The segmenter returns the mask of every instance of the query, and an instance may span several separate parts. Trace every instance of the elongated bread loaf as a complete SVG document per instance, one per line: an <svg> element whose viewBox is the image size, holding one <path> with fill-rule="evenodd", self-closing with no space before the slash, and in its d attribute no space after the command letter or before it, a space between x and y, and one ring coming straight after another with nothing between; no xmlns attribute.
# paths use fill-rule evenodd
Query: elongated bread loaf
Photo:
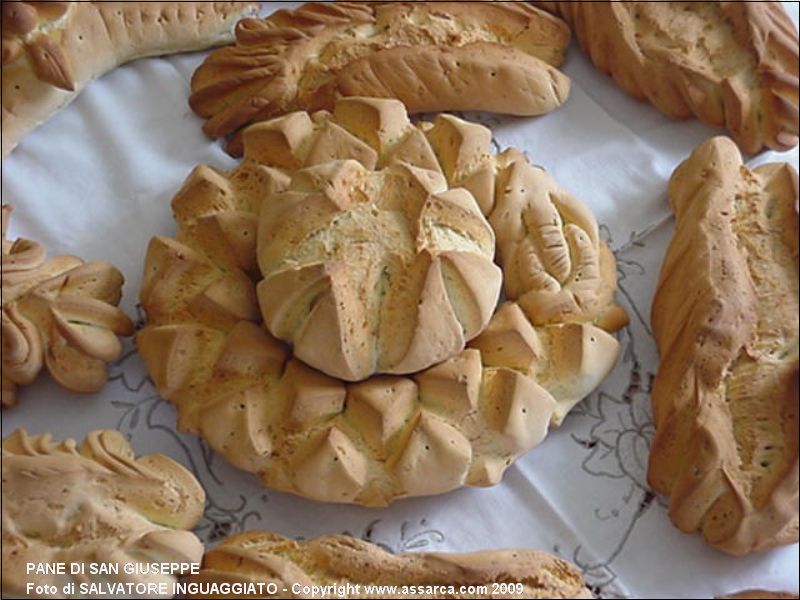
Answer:
<svg viewBox="0 0 800 600"><path fill-rule="evenodd" d="M798 140L798 35L796 27L779 2L609 2L562 2L534 2L539 6L563 17L570 23L581 46L598 68L613 77L624 90L636 98L647 100L667 115L683 119L693 115L708 124L727 128L744 152L755 153L763 147L784 150L796 145Z"/></svg>
<svg viewBox="0 0 800 600"><path fill-rule="evenodd" d="M80 445L70 438L57 443L48 435L29 436L24 430L16 430L2 442L2 597L31 597L26 586L58 585L58 597L85 597L87 593L76 588L74 594L63 595L63 585L71 581L103 585L124 582L172 585L180 574L188 570L186 565L173 574L143 571L131 573L123 569L153 563L199 563L203 553L203 543L189 530L197 524L203 513L205 492L190 471L163 455L155 454L135 458L132 449L121 433L113 430L90 431ZM68 571L63 575L29 571L26 565L66 563ZM120 570L118 575L92 573L85 563L113 564ZM84 563L85 574L70 574L70 563ZM111 595L105 591L92 596Z"/></svg>
<svg viewBox="0 0 800 600"><path fill-rule="evenodd" d="M2 368L2 405L7 406L16 403L16 386L31 383L45 366L52 376L64 387L77 392L95 392L104 386L107 379L106 363L117 359L123 347L117 337L133 335L133 323L118 307L124 278L118 270L108 263L100 261L85 263L75 256L58 256L47 259L45 247L27 239L7 240L6 234L10 219L11 206L2 206L2 333L3 345Z"/></svg>
<svg viewBox="0 0 800 600"><path fill-rule="evenodd" d="M332 536L303 541L296 541L268 532L249 532L228 538L206 554L199 574L188 577L187 583L198 588L191 598L231 597L212 592L214 584L237 583L261 585L276 584L279 598L309 598L311 593L302 591L313 586L351 586L347 597L428 598L593 598L577 569L564 560L540 551L521 549L485 551L459 554L435 553L390 554L378 546L346 536ZM384 591L382 596L365 588L371 586L397 586L394 592ZM472 593L460 591L461 586L472 587ZM477 591L477 586L485 586L486 591ZM505 584L495 590L493 584ZM241 597L260 597L250 594Z"/></svg>
<svg viewBox="0 0 800 600"><path fill-rule="evenodd" d="M332 113L293 113L250 128L244 133L245 160L227 174L202 165L192 173L171 204L179 228L175 238L155 237L148 247L141 296L148 322L135 341L160 394L178 406L179 428L199 434L234 465L259 474L264 484L319 500L384 506L398 497L438 494L466 485L493 485L515 458L538 444L575 404L598 385L615 363L619 343L608 333L624 325L625 312L614 304L615 266L590 213L516 151L494 156L487 128L443 114L432 124L411 125L397 100L342 98ZM340 358L363 314L357 303L383 306L375 315L400 306L404 315L388 335L369 338L368 347L395 357L430 351L452 306L434 318L424 314L433 301L449 298L469 324L491 315L481 334L436 365L406 376L378 375L350 384L309 368L264 329L278 326L276 334L297 325L294 353L307 359ZM497 241L516 283L508 299L492 316L494 293L474 288L494 285L494 268L481 252L492 239L480 212L499 222ZM413 253L398 251L406 244L423 247L431 242L464 246L466 257L452 251L445 267L419 269ZM359 271L324 265L336 245ZM372 272L383 273L385 266L403 286L375 286ZM303 270L274 289L263 290L271 275ZM314 326L318 335L305 353L302 332ZM443 193L426 186L443 184L458 189ZM394 223L409 241L384 225ZM381 192L366 194L377 181ZM329 314L312 315L322 305Z"/></svg>
<svg viewBox="0 0 800 600"><path fill-rule="evenodd" d="M232 41L234 24L240 17L255 15L259 2L22 2L2 1L2 157L7 156L24 136L77 96L87 83L121 64L142 57L198 50Z"/></svg>
<svg viewBox="0 0 800 600"><path fill-rule="evenodd" d="M670 496L670 515L677 528L687 532L700 530L709 543L728 553L739 554L798 541L798 175L787 163L763 165L751 171L744 166L736 146L728 138L714 138L701 145L674 173L669 185L670 199L676 218L676 234L666 254L652 310L652 327L662 360L652 392L656 436L651 449L648 478L654 490Z"/></svg>
<svg viewBox="0 0 800 600"><path fill-rule="evenodd" d="M569 87L569 79L554 68L563 58L570 31L561 21L524 3L400 2L378 3L337 2L307 4L292 10L279 10L264 20L248 19L238 24L236 46L214 52L193 75L190 105L200 115L209 119L203 129L214 139L231 133L248 124L298 110L332 109L335 100L343 96L368 96L400 99L410 112L453 110L480 110L521 115L540 115L565 103Z"/></svg>

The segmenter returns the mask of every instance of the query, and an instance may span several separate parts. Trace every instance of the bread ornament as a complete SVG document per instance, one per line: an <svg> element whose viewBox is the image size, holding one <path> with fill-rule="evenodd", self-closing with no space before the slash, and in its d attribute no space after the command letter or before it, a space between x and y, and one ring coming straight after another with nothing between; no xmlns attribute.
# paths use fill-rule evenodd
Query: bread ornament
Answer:
<svg viewBox="0 0 800 600"><path fill-rule="evenodd" d="M133 335L133 323L118 307L124 278L116 268L104 261L85 262L74 256L56 256L48 259L43 245L27 239L7 240L6 235L12 207L2 206L2 403L3 407L15 404L18 385L30 384L45 367L55 380L68 389L79 392L94 392L102 388L107 380L106 363L117 360L122 348L118 336Z"/></svg>
<svg viewBox="0 0 800 600"><path fill-rule="evenodd" d="M615 277L613 258L599 238L596 223L586 209L516 151L492 155L489 129L443 114L432 124L411 125L397 100L341 99L332 113L295 113L249 128L244 135L245 161L227 174L203 165L196 168L172 202L178 235L154 238L148 247L141 296L148 323L135 340L160 394L178 406L179 428L199 435L236 466L258 474L266 485L318 500L381 506L399 497L439 494L464 485L493 485L515 458L541 442L550 424L558 424L570 408L598 385L615 363L619 344L609 333L624 325L625 311L613 304ZM382 173L413 172L416 176L401 183L446 182L458 195L452 206L464 219L443 235L455 240L470 230L485 236L479 213L501 220L496 245L521 280L476 339L437 365L407 376L377 375L351 384L308 367L265 330L256 290L263 282L257 263L272 246L271 211L280 210L281 194L319 188L312 175L330 171L322 196L337 198L349 179L337 177L342 168L360 173L377 167ZM327 278L312 284L317 297L296 303L298 320L308 320L311 306L330 302ZM326 240L333 220L347 218L332 210L326 223L302 234ZM381 211L373 196L346 195L362 212ZM430 203L445 206L434 189L429 196L406 193L423 212ZM332 326L322 343L335 353L340 328ZM293 298L309 283L300 277L283 292ZM411 336L397 331L392 352L402 351ZM376 242L354 232L353 245ZM395 201L388 190L382 200ZM269 321L271 306L262 306ZM308 213L309 224L320 215ZM537 307L526 315L524 305Z"/></svg>
<svg viewBox="0 0 800 600"><path fill-rule="evenodd" d="M276 337L292 343L295 357L333 377L356 382L376 373L407 374L425 369L453 356L485 328L497 304L502 281L501 270L493 263L495 235L472 194L463 188L451 188L423 131L412 126L400 101L341 100L333 115L319 116L316 124L308 113L298 112L280 120L256 125L245 132L249 159L278 170L278 178L288 178L286 189L271 195L260 209L257 256L262 277L256 288L266 328ZM439 137L457 133L457 121L442 121L447 132L436 131ZM479 140L465 131L472 144Z"/></svg>
<svg viewBox="0 0 800 600"><path fill-rule="evenodd" d="M565 103L569 90L569 79L554 67L562 63L570 35L565 23L525 3L505 2L392 2L386 3L336 2L306 4L294 9L281 9L264 19L245 19L237 26L235 46L212 53L193 75L190 105L197 114L208 119L203 129L212 139L226 136L253 122L266 120L293 111L332 110L337 98L351 96L398 98L411 113L450 110L478 110L528 116L545 114ZM240 155L241 140L236 138L230 149Z"/></svg>
<svg viewBox="0 0 800 600"><path fill-rule="evenodd" d="M166 584L170 587L188 567L173 574L149 573L148 563L200 563L204 544L189 530L197 524L203 513L205 493L190 471L163 455L154 454L136 458L129 444L117 430L92 430L80 444L69 438L57 443L48 435L31 436L23 430L16 430L2 441L2 593L4 597L28 597L28 586L58 586L58 597L85 597L89 592L81 592L80 585L100 586L91 596L127 595L112 592L108 586L118 584ZM65 575L28 571L27 564L67 564ZM87 563L116 564L119 574L93 573ZM76 584L74 594L62 595L64 585L71 581ZM84 573L73 573L71 564L82 564ZM127 573L135 566L137 573Z"/></svg>
<svg viewBox="0 0 800 600"><path fill-rule="evenodd" d="M186 583L198 590L190 598L235 597L224 593L203 593L223 584L275 585L281 598L308 597L292 593L293 589L315 586L348 586L365 594L365 586L397 586L392 598L412 598L422 595L429 598L559 598L593 598L585 586L579 571L570 563L541 551L523 549L483 551L468 553L412 553L392 554L373 544L346 536L332 536L296 541L269 532L248 532L228 538L205 555L200 573L187 578ZM475 590L483 586L489 591L472 596L460 591L461 586ZM503 588L493 589L498 582Z"/></svg>
<svg viewBox="0 0 800 600"><path fill-rule="evenodd" d="M89 82L122 64L138 58L197 50L230 42L234 25L240 17L255 15L259 2L24 2L2 1L2 157L7 157L23 137L76 97Z"/></svg>
<svg viewBox="0 0 800 600"><path fill-rule="evenodd" d="M751 170L743 165L738 149L730 139L718 137L701 144L673 173L669 187L670 201L676 217L676 232L665 257L652 309L652 326L661 359L652 394L656 436L651 448L647 480L656 491L669 496L669 514L674 524L684 532L700 531L707 542L728 553L738 555L798 541L798 180L796 171L787 163L766 164Z"/></svg>
<svg viewBox="0 0 800 600"><path fill-rule="evenodd" d="M796 27L779 2L613 2L562 2L533 2L538 6L562 17L571 25L578 42L597 68L609 75L628 93L638 99L647 100L670 117L684 119L694 116L706 124L726 128L743 151L753 154L765 147L777 150L789 149L798 143L798 35Z"/></svg>

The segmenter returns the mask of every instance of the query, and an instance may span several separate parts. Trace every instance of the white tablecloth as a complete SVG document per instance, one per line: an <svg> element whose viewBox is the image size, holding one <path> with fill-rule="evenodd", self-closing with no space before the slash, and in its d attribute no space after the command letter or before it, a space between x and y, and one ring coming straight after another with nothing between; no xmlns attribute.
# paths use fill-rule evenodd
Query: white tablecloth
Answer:
<svg viewBox="0 0 800 600"><path fill-rule="evenodd" d="M672 169L706 138L721 132L694 121L676 123L647 105L631 99L594 68L573 44L564 69L573 81L566 106L542 118L520 119L468 114L492 126L499 146L523 148L532 161L545 167L561 184L591 206L617 254L621 302L631 314L631 326L619 334L623 354L613 375L539 446L509 469L500 485L487 489L463 489L443 496L399 501L385 510L321 504L262 488L253 476L234 469L193 436L175 432L175 409L159 398L130 342L123 359L111 367L112 379L100 394L83 396L65 392L45 376L21 392L19 406L3 412L3 436L17 428L80 438L91 428L119 427L141 453L163 452L192 468L208 492L208 508L197 532L210 543L244 529L266 529L295 537L349 532L397 551L461 551L507 547L534 547L554 552L580 565L594 592L607 596L702 598L751 586L798 591L798 545L741 558L729 557L704 544L698 535L683 535L670 524L663 501L645 489L646 458L651 435L649 385L658 363L649 325L649 308L661 260L672 231L665 186ZM227 169L236 163L201 133L201 121L188 108L189 78L204 54L138 61L114 71L88 87L75 102L29 136L2 165L2 200L15 206L10 234L43 241L51 252L112 261L126 275L123 308L142 321L137 304L145 248L152 235L174 232L169 200L193 166L201 162ZM798 166L798 149L785 154L764 153L752 161L786 160ZM798 3L785 3L797 22ZM279 3L265 3L269 12Z"/></svg>

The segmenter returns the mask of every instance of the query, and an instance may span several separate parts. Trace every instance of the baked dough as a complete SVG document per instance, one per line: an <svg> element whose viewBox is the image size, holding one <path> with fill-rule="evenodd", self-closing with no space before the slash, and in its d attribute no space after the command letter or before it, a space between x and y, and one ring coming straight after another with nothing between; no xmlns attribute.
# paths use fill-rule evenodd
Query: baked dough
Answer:
<svg viewBox="0 0 800 600"><path fill-rule="evenodd" d="M582 48L601 71L612 76L626 92L638 99L647 100L667 115L682 119L693 116L710 125L726 127L744 152L757 153L763 146L784 151L798 143L798 35L796 27L779 2L563 2L534 2L539 6L563 17L570 23Z"/></svg>
<svg viewBox="0 0 800 600"><path fill-rule="evenodd" d="M705 142L673 173L669 187L670 201L676 217L676 232L665 257L652 309L652 324L661 359L652 394L656 436L651 449L648 478L652 488L670 497L669 513L675 525L684 532L701 531L707 542L724 551L736 555L798 541L798 175L788 163L766 164L751 171L744 164L733 141L720 137Z"/></svg>
<svg viewBox="0 0 800 600"><path fill-rule="evenodd" d="M201 165L191 174L172 204L179 231L175 238L155 237L148 247L141 296L149 324L137 334L136 343L160 394L177 405L180 429L197 433L234 465L257 474L269 486L323 501L384 505L398 497L437 494L465 485L493 485L515 458L541 442L550 423L558 424L571 407L596 387L616 362L618 343L608 332L623 326L626 314L612 303L615 278L613 257L598 237L596 222L586 210L516 151L492 155L488 129L441 114L434 123L394 129L378 118L397 107L396 100L342 99L333 113L294 113L248 129L244 134L245 160L228 174ZM536 288L538 312L527 316L521 303L506 302L467 349L437 365L408 377L381 375L350 385L307 367L263 329L256 296L258 211L268 221L273 199L291 185L290 171L317 156L319 145L291 135L298 119L350 141L324 145L328 162L353 158L364 167L370 156L392 156L425 180L445 179L489 214L501 209L511 223L525 219L532 240L516 239L520 228L509 225L498 238L498 248L525 247L514 255L526 277L515 290L521 299ZM319 344L338 345L334 330Z"/></svg>
<svg viewBox="0 0 800 600"><path fill-rule="evenodd" d="M473 195L463 188L451 189L423 132L412 125L401 102L393 100L342 99L331 117L320 117L316 125L305 111L251 127L245 133L249 159L282 169L290 179L285 191L273 194L260 210L258 237L258 258L262 278L256 289L265 323L272 335L292 343L294 355L308 365L346 381L360 381L375 373L405 374L425 369L462 351L467 341L483 331L496 307L502 283L501 270L493 263L495 238ZM425 154L427 169L407 162L408 153Z"/></svg>
<svg viewBox="0 0 800 600"><path fill-rule="evenodd" d="M200 573L187 578L187 583L205 586L214 583L230 582L276 584L279 598L306 597L280 591L291 587L360 584L360 594L352 594L347 597L368 597L364 592L364 585L397 585L398 591L392 598L411 598L423 596L429 598L592 598L578 570L570 563L541 551L522 549L485 551L469 553L415 553L391 554L375 545L346 536L332 536L303 541L296 541L268 532L249 532L228 538L205 555ZM490 593L472 596L458 595L458 587L463 586L487 586ZM501 582L511 584L512 594L493 592L492 585ZM402 586L419 586L428 593L402 593ZM514 584L523 584L523 593L517 594ZM445 590L454 586L457 595L447 595ZM432 594L432 586L439 586L441 590ZM192 598L211 597L196 593Z"/></svg>
<svg viewBox="0 0 800 600"><path fill-rule="evenodd" d="M196 525L203 513L205 493L190 471L163 455L153 454L136 459L129 444L118 431L98 430L89 432L81 445L70 439L55 443L49 435L30 436L23 430L16 430L2 442L2 597L27 597L26 584L58 586L60 598L62 586L70 581L89 583L94 582L174 583L178 575L124 574L122 565L140 563L199 563L203 554L203 543L189 530ZM27 573L28 563L99 563L117 563L120 575L91 574L87 566L83 575ZM74 597L84 597L77 588Z"/></svg>
<svg viewBox="0 0 800 600"><path fill-rule="evenodd" d="M142 57L197 50L230 42L234 24L240 17L255 15L259 2L22 2L2 1L2 157L6 157L26 134L74 99L89 82L121 64Z"/></svg>
<svg viewBox="0 0 800 600"><path fill-rule="evenodd" d="M332 109L336 98L347 96L398 98L411 113L450 110L479 110L520 115L541 115L565 103L569 89L569 79L553 67L562 63L570 32L562 21L523 3L402 2L378 3L338 2L306 4L294 10L279 10L263 20L247 19L238 24L236 46L215 52L197 69L192 79L191 108L207 120L203 130L213 138L223 137L251 123L299 110ZM239 139L230 150L241 153Z"/></svg>
<svg viewBox="0 0 800 600"><path fill-rule="evenodd" d="M31 383L45 366L55 380L68 389L79 392L93 392L103 388L107 379L106 363L118 359L122 346L117 337L133 335L133 322L117 307L124 279L121 273L107 262L97 261L86 263L74 256L58 256L47 259L45 247L31 240L19 239L12 241L5 239L12 207L2 206L2 406L15 404L17 386Z"/></svg>

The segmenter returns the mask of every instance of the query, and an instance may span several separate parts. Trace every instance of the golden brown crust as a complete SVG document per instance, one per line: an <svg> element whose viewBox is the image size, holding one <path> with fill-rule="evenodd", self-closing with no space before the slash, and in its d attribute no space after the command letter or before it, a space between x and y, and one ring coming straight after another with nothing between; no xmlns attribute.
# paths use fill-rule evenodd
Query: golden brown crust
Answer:
<svg viewBox="0 0 800 600"><path fill-rule="evenodd" d="M2 441L2 592L4 597L27 597L26 584L43 585L62 584L65 576L27 572L28 563L72 563L101 562L122 565L129 563L200 562L204 546L190 530L202 517L205 495L199 483L187 469L163 455L151 455L135 458L130 445L118 431L100 430L89 432L81 445L70 439L55 443L49 435L30 436L23 430L17 430ZM120 567L120 575L128 581L172 584L178 575L123 575ZM87 568L83 581L104 581L107 576L90 574Z"/></svg>
<svg viewBox="0 0 800 600"><path fill-rule="evenodd" d="M601 322L612 331L623 325L607 289L615 287L615 268L605 269L595 219L538 170L514 167L524 156L514 152L492 155L488 129L447 115L415 127L382 118L397 106L397 100L341 99L333 115L294 113L245 130L245 162L228 174L198 166L172 203L179 230L175 239L154 237L148 249L141 297L149 322L135 340L160 393L178 406L180 428L198 433L235 465L258 474L267 485L320 500L383 506L398 497L441 493L463 485L494 485L517 456L540 443L550 423L556 423L604 378L616 361L617 341L594 323ZM387 156L381 172L392 174L398 165L416 172L417 181L446 182L449 187L462 187L456 207L469 207L470 220L452 226L479 239L484 227L468 228L469 222L480 223L474 204L491 216L496 198L511 221L525 218L537 210L556 215L560 227L574 232L549 235L583 241L559 245L537 239L525 244L525 260L539 269L508 295L523 294L543 282L535 304L547 318L536 320L514 302L505 303L468 348L436 366L407 377L380 375L352 385L314 371L297 360L261 326L256 297L257 253L264 264L273 264L268 226L256 252L257 212L261 211L262 226L280 215L287 188L314 189L313 173L319 168L295 170L311 162L362 169L375 164L378 156ZM527 181L553 191L554 198L503 191L511 169L517 186ZM319 348L339 350L339 327L320 328ZM385 340L388 352L405 349L409 333L398 330ZM310 314L304 302L295 302L285 308L288 316L299 321ZM328 292L323 284L296 287L319 301ZM337 198L343 178L321 178L329 182L328 197ZM525 241L502 234L497 243L512 248ZM585 272L586 289L572 289L577 271ZM564 301L563 286L582 301L574 304ZM323 239L331 230L322 226L310 239ZM337 132L338 142L320 132ZM416 331L413 319L404 325ZM540 235L532 225L530 236Z"/></svg>
<svg viewBox="0 0 800 600"><path fill-rule="evenodd" d="M121 345L117 337L133 335L133 322L118 308L124 277L109 263L98 261L86 263L74 256L57 256L47 260L45 248L41 244L23 239L12 241L5 239L12 207L2 206L2 328L3 348L2 371L2 406L13 405L16 401L16 386L32 382L45 366L53 377L66 388L80 392L93 392L103 387L107 379L105 363L115 360L121 351Z"/></svg>
<svg viewBox="0 0 800 600"><path fill-rule="evenodd" d="M481 110L522 115L539 115L551 110L565 102L570 81L552 66L561 63L570 32L561 21L523 3L372 3L339 2L307 4L293 10L279 10L264 20L248 19L238 24L236 45L213 53L193 75L190 106L208 120L203 129L214 139L231 133L248 124L298 110L332 109L337 98L345 96L368 96L400 99L410 112L450 110Z"/></svg>
<svg viewBox="0 0 800 600"><path fill-rule="evenodd" d="M503 276L494 262L494 234L473 197L466 189L451 189L434 157L434 146L412 125L401 102L393 100L342 99L333 115L309 117L305 112L250 127L244 134L248 158L285 171L290 180L285 190L272 195L259 214L258 257L262 278L257 287L262 316L271 334L290 343L297 358L331 376L356 382L376 373L407 374L427 368L462 351L466 342L483 331L497 304ZM415 141L414 151L434 160L428 170L403 159ZM375 149L364 141L377 134Z"/></svg>
<svg viewBox="0 0 800 600"><path fill-rule="evenodd" d="M664 113L677 118L695 117L711 125L726 127L744 152L755 153L764 146L783 151L796 145L798 138L798 34L795 26L779 2L535 2L542 8L564 17L571 25L582 48L599 69L612 76L625 91L638 99L646 99Z"/></svg>
<svg viewBox="0 0 800 600"><path fill-rule="evenodd" d="M678 528L688 532L700 530L708 542L729 553L740 554L798 540L798 258L797 173L787 164L766 164L752 171L744 167L737 148L728 138L715 138L701 145L674 173L670 182L670 198L676 217L676 234L666 253L652 310L652 326L662 359L652 393L656 437L651 450L648 480L658 492L670 495L670 516Z"/></svg>
<svg viewBox="0 0 800 600"><path fill-rule="evenodd" d="M121 64L142 57L197 50L231 41L233 25L239 17L255 14L258 2L9 2L3 1L2 57L2 156L6 157L24 135L46 120L56 111L73 100L90 81Z"/></svg>
<svg viewBox="0 0 800 600"><path fill-rule="evenodd" d="M410 598L420 595L413 592L403 595L401 586L422 586L425 597L440 598L461 598L459 586L488 586L488 593L470 596L476 598L496 597L492 587L493 583L521 584L522 592L514 585L510 594L502 593L503 598L592 598L578 570L564 560L540 551L523 549L487 551L457 554L437 553L415 553L391 554L375 545L346 536L332 536L303 541L296 541L268 532L249 532L228 538L205 555L200 573L186 578L189 584L207 586L214 583L253 582L275 583L279 592L277 597L303 597L280 591L295 586L360 584L360 590L347 597L367 597L363 585L394 585L399 587L397 593L385 597ZM448 594L449 587L454 588L456 595ZM211 597L196 593L193 598Z"/></svg>

